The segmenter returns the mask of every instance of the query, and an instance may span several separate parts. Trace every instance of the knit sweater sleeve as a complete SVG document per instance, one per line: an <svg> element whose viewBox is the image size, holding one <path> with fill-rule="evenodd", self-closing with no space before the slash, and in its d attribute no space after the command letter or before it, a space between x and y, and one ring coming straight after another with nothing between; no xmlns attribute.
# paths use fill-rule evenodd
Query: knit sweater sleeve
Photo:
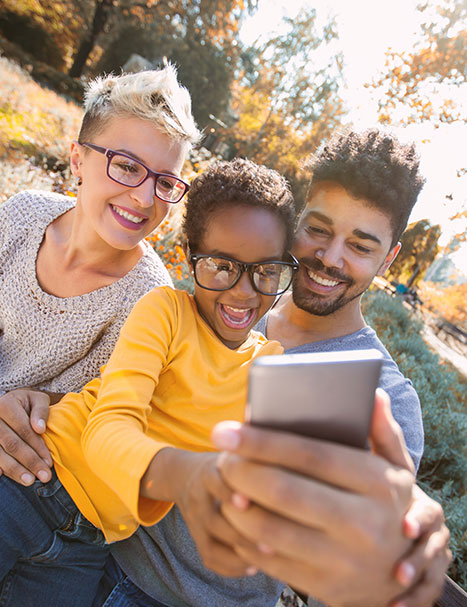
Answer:
<svg viewBox="0 0 467 607"><path fill-rule="evenodd" d="M11 247L25 239L30 229L35 229L38 222L41 222L42 218L48 215L53 216L53 211L51 208L55 200L51 203L47 200L45 192L36 191L30 190L21 192L11 197L0 205L0 260L9 253ZM67 197L61 196L62 202Z"/></svg>

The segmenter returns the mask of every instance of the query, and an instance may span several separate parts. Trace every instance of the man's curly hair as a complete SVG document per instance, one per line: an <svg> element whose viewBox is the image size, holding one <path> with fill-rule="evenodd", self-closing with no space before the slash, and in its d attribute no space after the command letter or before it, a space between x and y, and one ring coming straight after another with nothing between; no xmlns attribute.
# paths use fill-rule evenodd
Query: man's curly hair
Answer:
<svg viewBox="0 0 467 607"><path fill-rule="evenodd" d="M313 172L307 199L321 182L330 182L338 184L345 188L350 195L356 198L365 199L374 207L386 214L390 218L393 235L392 248L397 243L406 227L410 214L425 180L419 173L419 160L414 145L403 145L392 135L375 129L371 129L361 133L352 132L337 133L310 159L306 166Z"/></svg>
<svg viewBox="0 0 467 607"><path fill-rule="evenodd" d="M184 216L182 226L183 233L192 251L196 252L201 243L211 217L221 208L233 205L237 206L256 207L266 209L277 215L286 228L286 248L289 249L292 243L295 219L295 210L293 196L286 180L276 171L243 158L236 158L231 161L216 161L210 164L205 171L194 179L187 196Z"/></svg>

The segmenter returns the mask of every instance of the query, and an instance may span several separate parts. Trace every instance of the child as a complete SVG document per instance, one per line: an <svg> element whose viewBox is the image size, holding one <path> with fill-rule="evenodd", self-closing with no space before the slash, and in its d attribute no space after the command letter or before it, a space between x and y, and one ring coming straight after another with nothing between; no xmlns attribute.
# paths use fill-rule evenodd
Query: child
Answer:
<svg viewBox="0 0 467 607"><path fill-rule="evenodd" d="M224 419L243 420L248 364L257 356L282 352L280 345L251 330L279 294L289 288L297 263L286 253L293 237L294 205L286 181L275 172L245 160L238 160L216 163L194 181L187 204L183 229L187 244L187 255L195 280L194 296L165 287L152 290L137 303L121 331L119 340L101 378L92 381L78 394L68 394L52 408L45 437L57 471L50 482L25 488L5 478L0 478L0 577L3 581L2 605L23 604L27 596L35 596L35 605L89 605L95 593L107 551L107 543L129 537L139 525L154 525L176 504L195 540L207 533L205 521L216 517L218 539L231 532L216 509L216 501L225 497L227 491L216 469L216 458L209 439L212 426ZM59 583L61 595L48 593L48 577ZM275 599L281 592L274 585ZM217 548L222 555L222 541Z"/></svg>

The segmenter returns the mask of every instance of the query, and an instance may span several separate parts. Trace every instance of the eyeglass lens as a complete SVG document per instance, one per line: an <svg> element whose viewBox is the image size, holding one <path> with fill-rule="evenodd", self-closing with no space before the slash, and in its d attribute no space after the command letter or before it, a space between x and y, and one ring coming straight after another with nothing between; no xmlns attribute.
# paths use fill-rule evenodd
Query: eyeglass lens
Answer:
<svg viewBox="0 0 467 607"><path fill-rule="evenodd" d="M135 160L119 154L115 154L111 159L108 168L108 172L110 177L121 184L134 187L139 185L146 179L148 172L144 166ZM163 175L165 176L157 176L155 182L155 195L163 200L171 202L176 202L182 197L185 190L184 184L176 178Z"/></svg>
<svg viewBox="0 0 467 607"><path fill-rule="evenodd" d="M232 287L241 272L240 266L233 261L220 258L210 257L205 258L199 258L195 266L196 278L200 285L208 289L221 290L226 290ZM250 274L253 278L253 283L258 290L266 294L275 294L287 289L290 284L293 272L292 268L287 265L275 263L265 263L250 267Z"/></svg>

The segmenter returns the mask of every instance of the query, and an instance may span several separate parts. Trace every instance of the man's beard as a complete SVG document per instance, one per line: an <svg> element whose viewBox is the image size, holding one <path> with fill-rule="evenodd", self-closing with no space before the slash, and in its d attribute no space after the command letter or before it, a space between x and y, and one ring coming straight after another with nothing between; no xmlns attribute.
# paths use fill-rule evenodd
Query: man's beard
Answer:
<svg viewBox="0 0 467 607"><path fill-rule="evenodd" d="M314 272L323 272L330 278L342 281L346 284L346 289L338 296L334 299L327 299L325 295L320 295L312 292L306 287L300 286L300 272L295 275L292 287L292 295L294 303L297 307L311 314L318 316L326 316L332 314L350 302L362 295L369 285L355 293L351 293L351 288L355 282L349 277L331 268L327 268L319 260L313 259L303 258L299 260L302 265L302 271L306 272L308 268Z"/></svg>

